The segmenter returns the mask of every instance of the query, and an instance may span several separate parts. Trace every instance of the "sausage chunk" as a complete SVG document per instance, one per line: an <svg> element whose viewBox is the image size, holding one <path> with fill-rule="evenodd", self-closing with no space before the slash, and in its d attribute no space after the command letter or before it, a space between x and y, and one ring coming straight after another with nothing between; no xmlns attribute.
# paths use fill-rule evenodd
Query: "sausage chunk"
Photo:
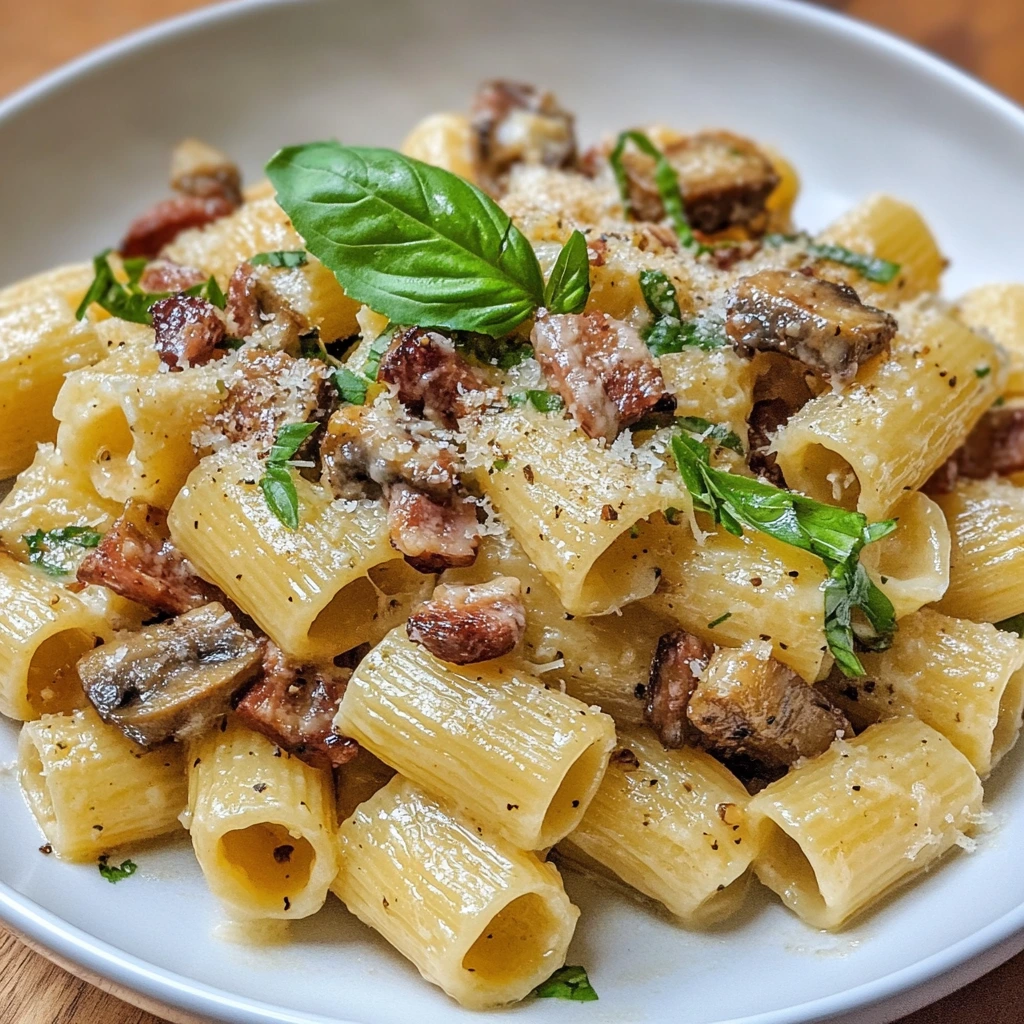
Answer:
<svg viewBox="0 0 1024 1024"><path fill-rule="evenodd" d="M165 292L178 293L205 282L208 276L200 269L181 265L166 259L158 259L148 263L139 279L139 286L143 291L153 293Z"/></svg>
<svg viewBox="0 0 1024 1024"><path fill-rule="evenodd" d="M688 726L687 707L692 694L713 653L713 647L683 629L664 634L659 640L650 671L644 719L646 724L655 731L663 745L668 748L681 748L691 737L693 730Z"/></svg>
<svg viewBox="0 0 1024 1024"><path fill-rule="evenodd" d="M479 543L479 528L474 504L461 496L452 494L448 502L441 504L422 492L404 483L396 483L386 489L385 496L388 503L388 523L391 543L414 569L426 574L474 564Z"/></svg>
<svg viewBox="0 0 1024 1024"><path fill-rule="evenodd" d="M406 627L409 637L443 661L461 665L494 659L512 651L523 638L526 624L525 610L522 602L520 581L513 577L500 577L484 584L466 586L442 585L435 589L432 599L409 618Z"/></svg>
<svg viewBox="0 0 1024 1024"><path fill-rule="evenodd" d="M248 727L267 736L281 748L317 768L327 769L345 764L357 755L359 748L355 740L340 735L333 730L333 720L352 672L351 668L339 668L332 664L320 665L303 664L292 661L275 645L268 641L265 646L261 676L236 705L236 716Z"/></svg>
<svg viewBox="0 0 1024 1024"><path fill-rule="evenodd" d="M998 407L985 413L963 443L932 476L923 488L928 494L939 494L951 492L959 478L982 479L995 475L1007 475L1024 470L1024 408Z"/></svg>
<svg viewBox="0 0 1024 1024"><path fill-rule="evenodd" d="M185 195L201 198L220 198L236 207L242 203L241 186L241 175L237 166L225 154L197 139L191 138L182 141L173 149L171 165L171 185L174 190Z"/></svg>
<svg viewBox="0 0 1024 1024"><path fill-rule="evenodd" d="M200 578L189 563L168 538L165 513L155 507L140 503L129 503L96 548L92 549L78 567L77 577L80 582L104 586L121 596L166 614L179 615L212 602L226 600L217 587Z"/></svg>
<svg viewBox="0 0 1024 1024"><path fill-rule="evenodd" d="M184 740L203 732L215 718L229 710L232 697L259 672L263 642L239 626L220 603L211 603L167 621L125 634L85 655L77 665L87 696L103 720L114 725L135 742L146 746L172 738Z"/></svg>
<svg viewBox="0 0 1024 1024"><path fill-rule="evenodd" d="M214 196L207 198L185 195L179 195L156 203L132 222L119 246L119 253L125 257L154 257L180 233L188 229L202 227L230 213L235 209L234 205L222 197Z"/></svg>
<svg viewBox="0 0 1024 1024"><path fill-rule="evenodd" d="M848 720L823 694L803 681L795 672L772 657L770 644L756 641L739 650L719 649L711 659L706 672L692 693L688 706L688 720L699 734L699 743L719 757L748 759L764 766L769 770L788 767L800 758L813 757L827 750L838 734L853 735Z"/></svg>
<svg viewBox="0 0 1024 1024"><path fill-rule="evenodd" d="M321 421L328 416L337 397L326 364L316 359L297 359L284 352L246 351L239 354L236 377L230 381L224 400L209 425L229 441L256 440L264 444L271 444L281 427L287 423ZM315 441L311 439L299 451L296 457L303 460L315 447Z"/></svg>
<svg viewBox="0 0 1024 1024"><path fill-rule="evenodd" d="M541 310L531 336L537 359L565 402L569 412L587 435L613 440L623 428L637 421L656 406L664 407L671 402L663 377L650 352L635 329L602 313L553 315Z"/></svg>
<svg viewBox="0 0 1024 1024"><path fill-rule="evenodd" d="M197 296L178 294L158 301L149 308L155 332L155 345L162 362L173 371L179 371L190 365L202 365L211 360L225 335L225 328L216 308L208 301Z"/></svg>
<svg viewBox="0 0 1024 1024"><path fill-rule="evenodd" d="M489 388L486 379L469 365L449 339L435 332L414 327L399 332L381 360L377 379L397 387L397 398L416 416L425 416L447 428L454 429L459 418L469 412L473 405L472 397Z"/></svg>
<svg viewBox="0 0 1024 1024"><path fill-rule="evenodd" d="M273 284L273 269L265 267L258 268L244 261L235 270L230 278L226 300L226 312L233 331L240 338L249 338L259 333L265 335L269 334L274 348L298 350L300 336L310 327Z"/></svg>
<svg viewBox="0 0 1024 1024"><path fill-rule="evenodd" d="M754 351L776 351L800 361L837 386L852 380L862 363L883 351L887 352L897 329L897 322L889 313L862 303L854 290L847 286L821 280L797 271L769 269L740 279L733 292L726 319L727 334L739 353L749 355Z"/></svg>
<svg viewBox="0 0 1024 1024"><path fill-rule="evenodd" d="M530 163L553 167L571 167L575 162L577 149L573 116L561 107L552 93L539 89L533 85L505 80L495 80L482 83L475 96L471 108L471 120L476 148L476 160L483 182L493 190L500 188L503 178L514 163Z"/></svg>

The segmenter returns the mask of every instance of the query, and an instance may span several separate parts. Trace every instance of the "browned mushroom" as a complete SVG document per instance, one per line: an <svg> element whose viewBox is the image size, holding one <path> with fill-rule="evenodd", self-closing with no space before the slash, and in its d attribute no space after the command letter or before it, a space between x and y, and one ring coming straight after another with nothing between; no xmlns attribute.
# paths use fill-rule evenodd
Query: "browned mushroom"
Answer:
<svg viewBox="0 0 1024 1024"><path fill-rule="evenodd" d="M232 697L259 673L263 642L239 626L220 603L212 603L164 622L121 635L84 656L77 666L87 696L103 720L118 727L130 740L148 746L170 738L185 739L206 729L214 718L230 709Z"/></svg>
<svg viewBox="0 0 1024 1024"><path fill-rule="evenodd" d="M173 371L180 371L189 366L202 365L212 360L225 336L225 324L213 304L198 296L178 294L157 301L149 308L155 334L155 346L162 362Z"/></svg>
<svg viewBox="0 0 1024 1024"><path fill-rule="evenodd" d="M692 694L713 653L713 648L695 636L682 629L663 635L659 640L650 671L644 720L656 733L666 748L681 748L692 736L693 730L688 728L687 707Z"/></svg>
<svg viewBox="0 0 1024 1024"><path fill-rule="evenodd" d="M241 187L241 174L236 164L220 151L194 138L182 140L173 150L171 165L171 186L177 192L201 198L219 197L237 207L242 202Z"/></svg>
<svg viewBox="0 0 1024 1024"><path fill-rule="evenodd" d="M853 288L818 279L798 271L768 269L740 279L733 292L726 319L726 332L739 352L748 355L755 351L776 351L800 361L836 385L848 382L855 376L860 365L880 352L887 351L897 329L897 322L888 312L863 304Z"/></svg>
<svg viewBox="0 0 1024 1024"><path fill-rule="evenodd" d="M997 407L985 413L962 444L922 487L927 493L938 494L951 492L958 478L982 479L995 475L1007 475L1024 471L1024 407Z"/></svg>

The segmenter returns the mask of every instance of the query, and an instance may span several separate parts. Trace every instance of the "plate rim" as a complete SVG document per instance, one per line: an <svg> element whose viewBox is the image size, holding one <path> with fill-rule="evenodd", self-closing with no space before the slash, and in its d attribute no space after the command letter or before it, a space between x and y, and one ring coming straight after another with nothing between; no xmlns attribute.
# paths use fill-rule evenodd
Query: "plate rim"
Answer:
<svg viewBox="0 0 1024 1024"><path fill-rule="evenodd" d="M114 993L129 1002L135 992L172 1010L211 1015L238 1024L364 1024L349 1018L307 1013L240 996L151 963L68 922L0 880L0 921L31 945L60 959L64 966L101 977L130 991ZM1024 947L1024 901L989 924L953 944L903 968L840 992L776 1010L719 1020L716 1024L812 1024L816 1021L849 1019L853 1014L872 1014L870 1020L892 1019L885 1008L903 1015L946 996L999 966ZM738 14L753 11L852 36L870 48L881 51L965 93L1003 119L1024 138L1024 110L993 87L950 62L882 28L843 13L796 0L660 0L669 3L734 9ZM0 123L24 114L82 76L163 41L261 9L320 3L324 0L222 0L211 5L164 19L91 49L0 99Z"/></svg>

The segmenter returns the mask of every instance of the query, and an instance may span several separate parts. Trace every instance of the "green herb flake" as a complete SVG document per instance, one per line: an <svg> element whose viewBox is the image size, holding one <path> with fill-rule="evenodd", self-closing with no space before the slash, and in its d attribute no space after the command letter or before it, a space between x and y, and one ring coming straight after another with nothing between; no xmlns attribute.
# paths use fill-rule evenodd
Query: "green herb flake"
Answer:
<svg viewBox="0 0 1024 1024"><path fill-rule="evenodd" d="M1024 612L995 623L997 629L1007 632L1012 632L1024 640Z"/></svg>
<svg viewBox="0 0 1024 1024"><path fill-rule="evenodd" d="M981 367L976 367L974 371L975 375L978 379L985 379L991 372L991 366L983 366Z"/></svg>
<svg viewBox="0 0 1024 1024"><path fill-rule="evenodd" d="M346 367L340 367L333 375L333 381L338 392L343 400L354 405L364 405L366 401L367 391L370 381Z"/></svg>
<svg viewBox="0 0 1024 1024"><path fill-rule="evenodd" d="M398 327L392 327L377 337L371 344L363 368L363 375L371 382L376 381L381 360L392 342Z"/></svg>
<svg viewBox="0 0 1024 1024"><path fill-rule="evenodd" d="M528 389L512 392L508 397L509 404L514 407L520 407L529 404L542 413L551 413L561 410L564 406L564 402L558 394L538 389Z"/></svg>
<svg viewBox="0 0 1024 1024"><path fill-rule="evenodd" d="M88 527L66 526L47 531L39 530L21 537L28 549L30 563L37 565L46 573L53 576L66 576L72 572L76 561L74 549L94 548L101 542L102 534Z"/></svg>
<svg viewBox="0 0 1024 1024"><path fill-rule="evenodd" d="M810 237L804 234L790 235L775 233L764 236L763 243L771 247L777 247L786 243L798 243L810 254L819 259L838 263L855 269L864 278L875 283L889 284L896 278L901 269L901 264L855 251L840 245L814 242Z"/></svg>
<svg viewBox="0 0 1024 1024"><path fill-rule="evenodd" d="M599 997L590 982L585 969L580 966L564 966L553 973L549 979L538 986L532 993L539 998L557 998L575 1001L596 1001Z"/></svg>
<svg viewBox="0 0 1024 1024"><path fill-rule="evenodd" d="M544 304L552 314L578 314L583 312L590 292L589 261L586 239L580 230L574 230L560 251L545 287Z"/></svg>
<svg viewBox="0 0 1024 1024"><path fill-rule="evenodd" d="M397 323L473 331L497 337L510 333L544 303L544 282L539 263L529 241L496 202L472 184L447 171L420 162L393 150L343 146L336 142L320 142L281 149L265 168L281 205L311 252L333 272L349 296Z"/></svg>
<svg viewBox="0 0 1024 1024"><path fill-rule="evenodd" d="M499 472L505 470L511 461L507 458L499 458L493 461L491 468L493 472Z"/></svg>
<svg viewBox="0 0 1024 1024"><path fill-rule="evenodd" d="M300 446L317 428L319 424L314 422L306 423L290 423L281 428L268 456L268 464L284 464L294 457Z"/></svg>
<svg viewBox="0 0 1024 1024"><path fill-rule="evenodd" d="M98 859L98 871L109 883L114 884L133 875L137 870L137 865L130 859L123 861L119 866L109 865L108 860L108 855L101 855Z"/></svg>
<svg viewBox="0 0 1024 1024"><path fill-rule="evenodd" d="M706 625L708 629L713 629L720 625L732 617L732 611L727 611Z"/></svg>
<svg viewBox="0 0 1024 1024"><path fill-rule="evenodd" d="M745 526L820 557L829 571L824 597L824 628L828 645L845 675L863 676L864 670L855 652L855 642L870 651L888 648L896 629L895 610L887 597L872 581L858 559L863 547L891 533L896 527L895 519L869 524L862 514L826 505L799 494L771 486L754 479L712 468L708 446L680 432L672 440L672 448L681 476L692 497L694 509L710 514L726 531L742 537ZM860 619L855 622L854 612L860 612Z"/></svg>
<svg viewBox="0 0 1024 1024"><path fill-rule="evenodd" d="M222 341L222 345L229 350L234 351L241 349L243 347L244 343L243 339L232 336L225 336Z"/></svg>
<svg viewBox="0 0 1024 1024"><path fill-rule="evenodd" d="M249 258L248 262L255 266L263 265L278 268L294 268L304 266L307 262L307 254L305 250L277 250L258 253Z"/></svg>
<svg viewBox="0 0 1024 1024"><path fill-rule="evenodd" d="M675 423L681 428L692 434L697 435L700 440L708 439L714 442L717 446L730 449L741 455L745 454L741 439L730 429L723 425L713 423L701 417L692 416L676 417Z"/></svg>
<svg viewBox="0 0 1024 1024"><path fill-rule="evenodd" d="M204 289L205 293L204 297L216 307L221 310L225 310L227 301L224 293L213 275L211 275L205 284Z"/></svg>
<svg viewBox="0 0 1024 1024"><path fill-rule="evenodd" d="M677 235L684 246L694 247L697 243L686 215L677 173L666 157L650 140L644 133L634 130L620 133L609 159L627 215L632 215L628 173L622 160L627 145L631 143L645 155L655 160L654 182L662 201L666 215L670 218Z"/></svg>
<svg viewBox="0 0 1024 1024"><path fill-rule="evenodd" d="M652 322L640 332L652 354L659 357L683 351L686 347L697 347L707 350L721 348L728 343L724 333L724 325L705 318L687 322L683 321L674 285L662 271L642 270L639 274L640 287L646 303L654 318Z"/></svg>

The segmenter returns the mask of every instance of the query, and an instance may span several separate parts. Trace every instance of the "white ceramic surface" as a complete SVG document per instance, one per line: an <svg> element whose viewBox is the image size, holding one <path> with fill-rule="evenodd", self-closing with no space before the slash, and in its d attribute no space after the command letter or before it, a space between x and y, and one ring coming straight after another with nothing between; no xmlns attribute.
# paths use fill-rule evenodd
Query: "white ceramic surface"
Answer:
<svg viewBox="0 0 1024 1024"><path fill-rule="evenodd" d="M168 147L186 133L206 137L240 158L251 178L279 144L330 136L366 143L396 144L416 118L435 109L462 108L477 79L497 74L544 82L577 112L582 139L638 122L660 119L683 127L726 126L771 143L793 158L806 181L798 217L813 228L872 190L885 189L916 202L954 261L948 279L951 292L991 279L1024 279L1024 212L1016 199L1024 160L1024 113L951 68L881 33L803 5L749 0L503 0L376 0L233 3L161 26L89 56L1 104L0 283L115 242L132 213L163 194ZM1015 752L988 785L994 822L974 855L959 854L852 929L835 937L806 929L759 890L736 922L707 934L687 933L654 914L569 875L567 886L584 911L569 961L585 964L602 999L591 1005L538 999L508 1012L521 1022L654 1022L788 1024L829 1019L878 1024L962 985L1023 947L1024 750ZM137 851L139 874L114 888L91 866L68 866L36 852L41 841L9 771L0 775L0 918L65 963L183 1021L190 1013L230 1022L442 1023L480 1019L458 1010L332 900L322 915L296 925L291 945L254 949L227 944L212 935L219 916L184 842ZM0 763L13 761L16 729L0 726Z"/></svg>

